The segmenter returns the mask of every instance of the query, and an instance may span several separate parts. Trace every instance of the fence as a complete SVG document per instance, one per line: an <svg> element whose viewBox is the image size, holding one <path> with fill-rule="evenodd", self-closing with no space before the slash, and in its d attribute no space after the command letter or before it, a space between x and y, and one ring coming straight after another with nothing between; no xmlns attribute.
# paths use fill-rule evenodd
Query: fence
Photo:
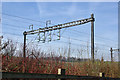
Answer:
<svg viewBox="0 0 120 80"><path fill-rule="evenodd" d="M57 79L61 80L66 79L72 79L87 80L120 80L120 78L115 78L105 77L103 73L100 73L100 76L96 77L97 76L84 76L70 75L65 75L65 69L58 69L58 74L46 74L32 73L20 73L6 72L0 72L2 75L2 79L8 79L6 80L11 79L18 79L16 80L23 79L32 79L30 78L35 79Z"/></svg>

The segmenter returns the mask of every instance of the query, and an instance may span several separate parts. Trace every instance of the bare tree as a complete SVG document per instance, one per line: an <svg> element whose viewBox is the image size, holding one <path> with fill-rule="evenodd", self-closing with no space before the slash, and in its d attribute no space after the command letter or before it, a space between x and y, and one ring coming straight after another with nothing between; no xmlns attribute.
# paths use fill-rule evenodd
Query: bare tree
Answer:
<svg viewBox="0 0 120 80"><path fill-rule="evenodd" d="M11 40L9 40L5 43L4 44L3 50L4 49L3 53L4 55L13 56L15 54L16 50L16 44L12 42L14 41Z"/></svg>

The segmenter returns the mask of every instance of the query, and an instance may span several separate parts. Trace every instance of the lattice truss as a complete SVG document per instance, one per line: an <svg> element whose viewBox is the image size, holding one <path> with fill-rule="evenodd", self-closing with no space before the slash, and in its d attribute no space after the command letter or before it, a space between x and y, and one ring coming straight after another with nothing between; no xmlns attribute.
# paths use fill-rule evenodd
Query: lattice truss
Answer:
<svg viewBox="0 0 120 80"><path fill-rule="evenodd" d="M41 40L44 44L46 41L49 42L53 40L54 42L56 40L60 40L61 35L60 37L61 32L60 34L62 28L66 28L79 25L84 24L95 20L93 19L95 18L91 17L90 18L79 20L66 23L56 25L48 27L42 28L36 29L38 30L33 30L33 25L31 25L32 30L31 31L27 31L26 33L26 31L22 34L26 35L37 34L38 35L38 39L37 39L39 43Z"/></svg>

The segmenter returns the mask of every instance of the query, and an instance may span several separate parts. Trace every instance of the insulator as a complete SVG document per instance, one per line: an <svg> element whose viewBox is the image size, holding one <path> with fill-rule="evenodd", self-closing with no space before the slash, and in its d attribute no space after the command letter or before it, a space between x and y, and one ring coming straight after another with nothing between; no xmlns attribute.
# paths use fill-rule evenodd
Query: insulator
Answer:
<svg viewBox="0 0 120 80"><path fill-rule="evenodd" d="M41 42L44 43L45 43L45 41Z"/></svg>
<svg viewBox="0 0 120 80"><path fill-rule="evenodd" d="M50 30L49 39L49 43L51 40L51 32Z"/></svg>
<svg viewBox="0 0 120 80"><path fill-rule="evenodd" d="M55 41L57 40L52 40Z"/></svg>
<svg viewBox="0 0 120 80"><path fill-rule="evenodd" d="M59 29L57 37L58 35L59 39L56 40L60 40L60 29Z"/></svg>
<svg viewBox="0 0 120 80"><path fill-rule="evenodd" d="M48 42L51 42L51 40L48 40Z"/></svg>
<svg viewBox="0 0 120 80"><path fill-rule="evenodd" d="M31 26L32 30L33 30L33 24L29 26L29 30Z"/></svg>
<svg viewBox="0 0 120 80"><path fill-rule="evenodd" d="M53 35L56 35L54 32Z"/></svg>
<svg viewBox="0 0 120 80"><path fill-rule="evenodd" d="M59 40L61 39L56 39Z"/></svg>

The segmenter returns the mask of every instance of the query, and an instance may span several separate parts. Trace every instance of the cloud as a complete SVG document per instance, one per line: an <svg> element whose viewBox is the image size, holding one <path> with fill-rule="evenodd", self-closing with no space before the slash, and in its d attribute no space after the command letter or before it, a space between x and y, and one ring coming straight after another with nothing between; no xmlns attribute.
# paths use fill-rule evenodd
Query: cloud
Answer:
<svg viewBox="0 0 120 80"><path fill-rule="evenodd" d="M68 5L66 4L67 5L63 5L65 4L64 2L62 7L62 4L60 8L60 5L55 6L57 5L53 6L49 6L49 3L43 3L45 4L39 3L37 3L37 4L39 11L39 15L42 17L50 17L55 16L53 17L58 16L76 16L74 15L80 13L80 15L85 14L87 10L84 10L82 7L81 9L79 8L77 3L72 3ZM57 3L52 3L55 4ZM51 2L50 4L52 4Z"/></svg>

